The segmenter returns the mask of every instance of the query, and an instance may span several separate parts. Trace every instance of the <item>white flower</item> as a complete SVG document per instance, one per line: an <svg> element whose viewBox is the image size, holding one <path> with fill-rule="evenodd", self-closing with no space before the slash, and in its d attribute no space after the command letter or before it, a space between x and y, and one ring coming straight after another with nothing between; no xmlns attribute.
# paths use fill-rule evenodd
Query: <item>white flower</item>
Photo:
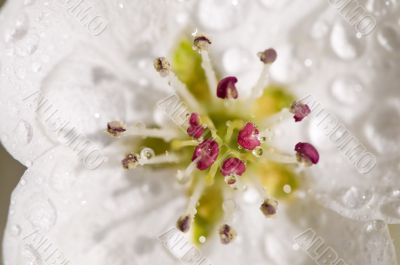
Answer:
<svg viewBox="0 0 400 265"><path fill-rule="evenodd" d="M51 261L55 264L152 264L157 263L178 264L178 260L170 255L157 238L174 224L187 203L182 187L176 184L174 169L157 170L143 167L127 172L116 161L134 146L129 142L113 141L103 133L107 122L118 120L131 124L171 123L154 110L156 103L170 94L165 83L153 69L153 58L170 54L182 31L195 27L211 36L213 43L209 50L220 73L238 76L239 95L251 96L247 90L259 76L261 66L254 55L268 47L276 48L280 57L271 69L272 79L286 85L300 98L310 95L322 106L317 110L331 122L312 115L300 125L282 123L275 131L274 146L291 153L295 142L306 140L316 145L321 155L320 164L307 171L298 191L290 202L282 202L275 218L267 220L260 213L257 185L250 185L243 194L235 196L234 212L231 221L238 234L237 239L228 246L219 245L215 237L210 237L202 251L213 264L240 264L246 262L254 264L311 264L313 252L295 248L296 237L311 227L325 243L324 251L330 247L347 264L397 264L387 224L396 224L400 221L399 144L400 103L395 84L398 70L399 33L395 26L395 15L399 8L396 0L388 1L389 7L370 0L364 5L380 23L368 36L358 38L334 5L319 1L282 1L259 0L249 3L242 1L123 1L12 0L2 10L0 33L4 38L1 42L0 59L2 71L0 81L0 133L2 142L11 154L28 167L13 195L4 243L5 264L44 264ZM337 123L365 147L377 160L376 166L368 171L335 146L324 134ZM329 113L336 115L341 122L335 121Z"/></svg>

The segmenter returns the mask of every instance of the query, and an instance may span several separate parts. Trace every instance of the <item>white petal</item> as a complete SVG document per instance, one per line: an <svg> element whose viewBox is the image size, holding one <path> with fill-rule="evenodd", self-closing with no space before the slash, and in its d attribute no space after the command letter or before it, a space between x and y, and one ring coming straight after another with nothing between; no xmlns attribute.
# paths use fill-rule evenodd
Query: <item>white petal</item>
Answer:
<svg viewBox="0 0 400 265"><path fill-rule="evenodd" d="M17 0L8 3L2 11L0 33L3 37L0 49L0 59L3 70L0 79L1 102L0 107L0 133L3 144L18 160L29 166L30 162L60 142L59 128L66 124L65 133L70 130L91 141L100 140L90 135L104 129L106 122L112 119L122 119L132 121L142 118L152 118L153 103L160 93L147 93L155 86L149 79L154 77L151 61L154 56L166 53L174 36L174 32L181 30L176 21L167 18L167 10L175 7L175 3L158 4L154 1L145 2L141 1L31 1ZM39 110L38 104L45 102ZM148 104L137 104L144 101Z"/></svg>
<svg viewBox="0 0 400 265"><path fill-rule="evenodd" d="M13 194L9 219L4 244L5 264L19 264L23 262L43 261L56 249L58 254L51 257L52 262L62 262L64 258L72 264L107 264L111 263L123 264L129 260L135 264L140 263L150 264L150 260L165 259L166 264L174 264L173 260L168 256L156 238L174 224L184 201L176 199L177 191L174 187L174 174L167 171L152 172L148 170L138 170L129 173L105 163L96 170L88 170L81 166L74 153L65 148L58 148L42 157L25 173ZM40 247L41 239L46 240L45 246Z"/></svg>
<svg viewBox="0 0 400 265"><path fill-rule="evenodd" d="M259 203L244 204L237 207L240 212L233 225L238 231L238 240L225 248L215 245L210 251L210 258L212 262L219 264L227 263L238 264L244 260L252 264L264 264L283 265L287 264L300 265L319 263L332 251L336 252L337 258L326 264L336 264L341 258L347 264L384 264L391 265L396 264L396 257L391 238L386 225L381 221L360 222L349 219L319 205L315 199L302 197L288 204L279 204L278 213L273 219L266 219L258 209ZM302 248L305 238L315 239L319 237L324 244L320 249L314 248L308 251Z"/></svg>

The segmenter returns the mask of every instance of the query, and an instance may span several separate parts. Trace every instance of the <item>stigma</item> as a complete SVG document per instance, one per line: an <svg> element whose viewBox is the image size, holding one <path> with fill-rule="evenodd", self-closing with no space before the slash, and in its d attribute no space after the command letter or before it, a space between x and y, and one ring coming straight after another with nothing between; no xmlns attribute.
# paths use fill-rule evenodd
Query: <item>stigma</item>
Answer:
<svg viewBox="0 0 400 265"><path fill-rule="evenodd" d="M295 100L282 107L274 115L266 114L264 118L251 114L251 106L268 96L269 66L279 59L275 49L269 48L259 52L258 56L263 67L255 86L250 88L251 96L243 99L238 91L238 76L229 76L219 79L209 54L212 42L206 35L197 35L191 44L196 60L201 60L199 67L204 78L200 83L207 87L197 88L198 81L185 84L182 80L196 80L200 74L191 78L182 78L181 74L166 57L159 57L154 60L154 68L179 97L183 104L188 107L185 120L174 129L169 126L154 126L128 127L121 121L113 121L107 124L107 131L112 137L137 139L138 143L137 147L147 143L151 145L141 150L135 150L122 157L121 164L124 169L131 170L144 166L172 167L177 169L176 180L188 191L189 199L186 208L176 221L176 228L183 233L202 231L201 236L207 236L211 233L218 234L222 244L228 244L235 240L236 232L229 224L231 212L220 214L223 200L244 191L247 184L260 185L260 176L253 177L260 169L274 163L289 165L294 168L305 165L309 166L316 165L319 161L319 153L312 144L300 142L294 146L292 153L285 153L271 147L272 138L270 134L271 128L281 121L284 113L292 113L294 122L301 122L312 112L307 105ZM259 209L259 215L270 218L278 214L278 201L262 187L259 192L263 199ZM161 149L165 147L165 151L149 152L148 148ZM199 93L206 94L203 98ZM186 70L186 65L180 67ZM170 117L173 122L175 117ZM226 222L222 223L222 217ZM194 91L195 86L198 90Z"/></svg>

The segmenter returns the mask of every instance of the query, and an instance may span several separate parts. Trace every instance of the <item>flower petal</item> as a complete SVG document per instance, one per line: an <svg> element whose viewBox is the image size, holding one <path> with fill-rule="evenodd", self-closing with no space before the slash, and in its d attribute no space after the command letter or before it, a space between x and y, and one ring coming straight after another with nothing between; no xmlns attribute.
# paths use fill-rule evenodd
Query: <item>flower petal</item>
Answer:
<svg viewBox="0 0 400 265"><path fill-rule="evenodd" d="M183 200L177 200L177 193L173 185L174 178L172 172L162 171L154 172L140 169L129 173L112 165L113 161L106 162L98 170L88 170L82 166L74 154L66 148L57 148L40 159L25 173L13 194L9 218L4 241L5 264L17 264L22 261L30 263L47 258L50 253L45 252L47 248L58 253L48 259L60 263L65 260L75 264L107 264L111 262L121 264L127 260L136 264L148 264L149 260L161 258L168 264L174 264L174 260L170 258L162 248L162 244L156 239L172 225L183 205ZM39 246L46 243L46 248ZM160 221L161 215L164 221Z"/></svg>
<svg viewBox="0 0 400 265"><path fill-rule="evenodd" d="M54 127L60 127L67 122L69 129L90 139L90 134L104 127L104 121L112 117L120 117L132 121L141 116L151 117L149 110L153 108L154 96L160 93L148 93L149 89L155 86L148 81L153 70L147 62L152 57L153 49L165 54L171 44L174 32L180 29L173 20L165 20L164 11L175 6L174 4L159 5L154 2L131 1L125 3L112 1L54 1L50 2L17 0L8 2L2 10L1 35L6 37L1 41L0 60L4 66L0 80L1 103L0 108L0 132L2 142L13 155L25 165L58 144L59 138L54 131ZM38 97L47 103L40 108L53 118L52 128L42 122L50 118L45 115L38 119ZM159 47L160 32L168 32L171 28L171 39L163 38L164 47ZM149 95L153 95L149 101L142 99ZM131 93L127 97L123 91ZM137 64L130 63L133 58ZM146 25L148 30L141 31ZM121 92L115 94L116 89Z"/></svg>

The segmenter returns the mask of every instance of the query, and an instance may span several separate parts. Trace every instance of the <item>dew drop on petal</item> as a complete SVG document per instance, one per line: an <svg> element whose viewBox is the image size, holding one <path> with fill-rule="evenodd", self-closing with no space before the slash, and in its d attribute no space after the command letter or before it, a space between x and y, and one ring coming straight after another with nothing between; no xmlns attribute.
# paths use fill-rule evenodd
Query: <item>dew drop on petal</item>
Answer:
<svg viewBox="0 0 400 265"><path fill-rule="evenodd" d="M23 144L28 144L31 142L33 135L33 130L31 125L27 122L23 120L21 120L17 125L15 130L14 133L15 137Z"/></svg>
<svg viewBox="0 0 400 265"><path fill-rule="evenodd" d="M15 236L15 237L20 235L22 230L20 226L18 225L13 225L11 228L11 235L14 236Z"/></svg>
<svg viewBox="0 0 400 265"><path fill-rule="evenodd" d="M397 52L400 48L400 35L398 29L398 25L397 28L391 25L386 24L379 29L377 36L377 40L380 45L387 51L390 52Z"/></svg>
<svg viewBox="0 0 400 265"><path fill-rule="evenodd" d="M381 103L379 109L370 112L367 117L367 121L365 125L365 133L369 142L378 152L387 153L395 153L399 151L400 145L400 122L399 124L400 116L400 100L390 100L385 103ZM385 117L384 119L381 117Z"/></svg>
<svg viewBox="0 0 400 265"><path fill-rule="evenodd" d="M30 6L35 4L36 2L36 0L24 0L24 5L26 6Z"/></svg>
<svg viewBox="0 0 400 265"><path fill-rule="evenodd" d="M357 58L363 53L365 46L362 40L358 39L354 31L351 26L347 25L340 21L339 21L334 24L330 37L330 44L333 51L339 58L345 60L349 60Z"/></svg>
<svg viewBox="0 0 400 265"><path fill-rule="evenodd" d="M265 8L270 9L278 9L284 6L287 2L287 0L259 0L260 2Z"/></svg>
<svg viewBox="0 0 400 265"><path fill-rule="evenodd" d="M397 4L397 0L368 0L366 4L366 7L368 11L377 16L380 16L385 15L392 10L395 10L395 8Z"/></svg>
<svg viewBox="0 0 400 265"><path fill-rule="evenodd" d="M201 25L208 30L215 31L221 31L229 29L237 25L241 21L242 11L239 1L225 0L203 0L198 2L197 12L197 17Z"/></svg>
<svg viewBox="0 0 400 265"><path fill-rule="evenodd" d="M400 218L400 202L399 200L395 200L387 203L381 206L381 212L386 216L391 218L398 219Z"/></svg>
<svg viewBox="0 0 400 265"><path fill-rule="evenodd" d="M357 209L361 208L366 205L369 201L371 201L373 194L369 191L367 191L361 190L355 187L351 187L351 188L342 191L341 194L341 203L346 207L352 209Z"/></svg>
<svg viewBox="0 0 400 265"><path fill-rule="evenodd" d="M44 264L42 260L42 258L38 251L34 249L35 248L31 245L26 244L23 247L20 258L21 259L19 264L24 265L40 265Z"/></svg>
<svg viewBox="0 0 400 265"><path fill-rule="evenodd" d="M30 33L23 39L18 42L15 46L15 53L19 56L23 57L32 55L33 54L37 51L39 45L40 39L39 35L35 33Z"/></svg>
<svg viewBox="0 0 400 265"><path fill-rule="evenodd" d="M6 32L5 38L6 42L12 42L20 40L25 37L28 32L29 28L29 20L28 16L24 13L18 17L16 19L14 28Z"/></svg>
<svg viewBox="0 0 400 265"><path fill-rule="evenodd" d="M342 76L337 78L332 82L331 89L331 93L336 100L341 103L345 105L350 105L357 104L361 99L364 95L364 88L360 81L357 77L351 76Z"/></svg>
<svg viewBox="0 0 400 265"><path fill-rule="evenodd" d="M385 227L385 223L382 221L378 220L374 220L365 224L365 231L369 233L379 232L380 231Z"/></svg>
<svg viewBox="0 0 400 265"><path fill-rule="evenodd" d="M329 30L329 26L327 22L323 20L317 20L313 25L311 29L311 33L312 38L317 39L321 39L325 37L328 34Z"/></svg>
<svg viewBox="0 0 400 265"><path fill-rule="evenodd" d="M47 231L55 225L57 218L57 214L56 209L50 199L46 198L39 194L35 194L28 198L24 205L24 213L26 218L32 225L34 227L41 230Z"/></svg>

